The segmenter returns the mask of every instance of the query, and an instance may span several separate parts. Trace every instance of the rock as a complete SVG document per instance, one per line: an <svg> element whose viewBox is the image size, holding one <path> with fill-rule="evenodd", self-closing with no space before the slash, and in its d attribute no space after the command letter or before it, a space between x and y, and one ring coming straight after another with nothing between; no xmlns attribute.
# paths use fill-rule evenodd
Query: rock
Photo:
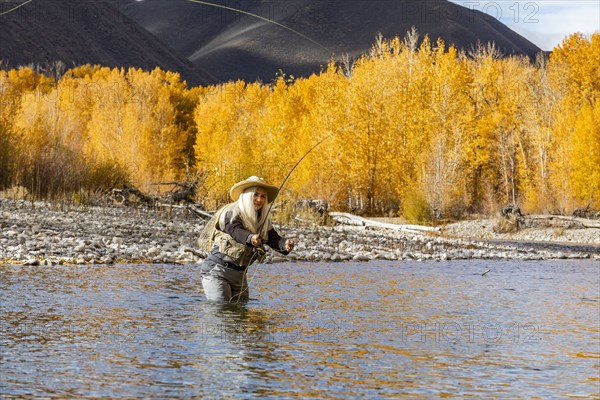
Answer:
<svg viewBox="0 0 600 400"><path fill-rule="evenodd" d="M163 250L169 250L178 249L180 245L180 243L179 242L171 241L162 246Z"/></svg>
<svg viewBox="0 0 600 400"><path fill-rule="evenodd" d="M159 249L155 247L151 247L146 253L147 256L151 258L154 257L158 256L160 254L160 250Z"/></svg>
<svg viewBox="0 0 600 400"><path fill-rule="evenodd" d="M322 257L319 253L315 252L310 254L310 261L322 261Z"/></svg>
<svg viewBox="0 0 600 400"><path fill-rule="evenodd" d="M3 201L0 212L0 239L0 253L4 260L28 261L33 258L44 260L42 264L51 265L50 256L58 260L68 255L72 256L69 262L73 263L78 260L106 263L112 261L141 262L155 258L185 262L197 261L199 255L192 250L203 224L188 216L178 219L176 209L166 219L163 213L148 209L110 208L77 209L73 212L69 209L58 212L56 207L31 207L29 203L16 203L12 201ZM493 234L494 221L463 221L445 229L446 233L475 237L479 240L457 239L353 227L303 228L279 227L283 236L296 237L298 244L295 251L284 260L331 261L359 260L364 261L375 258L390 260L418 258L439 260L480 258L485 259L514 259L583 258L600 259L600 254L586 249L587 253L567 245L563 247L550 247L545 251L538 246L529 246L525 244L503 245L492 244L480 241L485 237L539 242L544 239L590 243L600 243L600 236L591 230L569 229L564 232L524 228L518 233L519 237L509 238Z"/></svg>
<svg viewBox="0 0 600 400"><path fill-rule="evenodd" d="M362 262L366 262L371 260L371 258L365 255L361 254L357 254L351 259L354 261Z"/></svg>
<svg viewBox="0 0 600 400"><path fill-rule="evenodd" d="M39 260L35 258L29 258L25 261L24 260L23 265L28 266L36 266L40 265L40 260Z"/></svg>
<svg viewBox="0 0 600 400"><path fill-rule="evenodd" d="M162 262L166 264L171 264L175 263L176 258L175 257L171 255L167 255L162 257Z"/></svg>

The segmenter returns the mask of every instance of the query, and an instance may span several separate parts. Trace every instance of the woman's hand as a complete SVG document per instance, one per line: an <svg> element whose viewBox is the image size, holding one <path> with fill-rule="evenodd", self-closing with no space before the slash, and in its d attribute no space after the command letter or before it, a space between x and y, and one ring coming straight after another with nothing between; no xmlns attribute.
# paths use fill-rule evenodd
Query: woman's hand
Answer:
<svg viewBox="0 0 600 400"><path fill-rule="evenodd" d="M289 239L285 241L285 249L287 252L291 252L293 250L295 243L293 240Z"/></svg>
<svg viewBox="0 0 600 400"><path fill-rule="evenodd" d="M251 244L255 247L261 246L262 244L262 240L259 234L254 234L251 238Z"/></svg>

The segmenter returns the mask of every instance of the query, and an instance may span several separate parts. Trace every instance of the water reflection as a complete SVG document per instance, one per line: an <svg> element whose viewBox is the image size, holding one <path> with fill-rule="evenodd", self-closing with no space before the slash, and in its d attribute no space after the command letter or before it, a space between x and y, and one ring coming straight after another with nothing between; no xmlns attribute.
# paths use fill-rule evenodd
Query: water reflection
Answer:
<svg viewBox="0 0 600 400"><path fill-rule="evenodd" d="M508 398L598 396L600 351L599 322L600 295L598 262L554 262L521 264L508 262L372 263L364 264L284 264L261 267L250 274L254 300L242 305L207 302L199 291L198 269L192 266L47 267L41 268L3 267L0 273L0 350L2 354L0 389L1 396L84 397L330 397L345 398L408 395L419 397L504 397Z"/></svg>

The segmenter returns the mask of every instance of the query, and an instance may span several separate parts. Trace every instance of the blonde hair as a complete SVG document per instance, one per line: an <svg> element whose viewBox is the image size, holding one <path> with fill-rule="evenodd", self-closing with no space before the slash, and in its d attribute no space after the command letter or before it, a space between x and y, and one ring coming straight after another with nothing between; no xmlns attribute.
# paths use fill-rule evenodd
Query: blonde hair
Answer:
<svg viewBox="0 0 600 400"><path fill-rule="evenodd" d="M261 237L264 241L268 240L268 232L271 228L271 224L267 214L270 207L269 199L267 198L262 208L257 212L254 208L254 195L258 187L249 187L239 197L237 201L226 206L221 215L219 221L219 225L221 228L225 225L227 213L232 212L230 221L233 221L236 217L240 217L245 228L252 233L259 233ZM260 227L260 233L257 231Z"/></svg>

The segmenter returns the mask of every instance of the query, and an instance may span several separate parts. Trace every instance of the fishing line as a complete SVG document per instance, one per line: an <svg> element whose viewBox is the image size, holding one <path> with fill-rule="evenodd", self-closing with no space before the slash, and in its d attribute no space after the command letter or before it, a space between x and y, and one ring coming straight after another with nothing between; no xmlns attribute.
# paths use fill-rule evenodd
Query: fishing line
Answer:
<svg viewBox="0 0 600 400"><path fill-rule="evenodd" d="M268 18L243 10L218 4L208 2L199 0L186 0L186 1L214 7L223 9L247 15L273 24L289 31L305 39L327 51L329 54L334 52L328 48L320 43L316 41L296 30L278 22Z"/></svg>
<svg viewBox="0 0 600 400"><path fill-rule="evenodd" d="M261 260L257 257L255 261L255 257L260 251L255 251L249 262L248 266L243 272L241 291L236 295L237 297L236 304L239 304L244 293L249 291L249 285L253 280L258 270L258 266L261 264ZM257 266L249 280L247 277L248 271L250 267L257 259L258 261ZM244 285L245 281L247 283Z"/></svg>
<svg viewBox="0 0 600 400"><path fill-rule="evenodd" d="M0 13L0 16L3 16L8 14L18 9L19 8L24 6L29 3L33 1L34 0L27 0L27 1L4 12Z"/></svg>

